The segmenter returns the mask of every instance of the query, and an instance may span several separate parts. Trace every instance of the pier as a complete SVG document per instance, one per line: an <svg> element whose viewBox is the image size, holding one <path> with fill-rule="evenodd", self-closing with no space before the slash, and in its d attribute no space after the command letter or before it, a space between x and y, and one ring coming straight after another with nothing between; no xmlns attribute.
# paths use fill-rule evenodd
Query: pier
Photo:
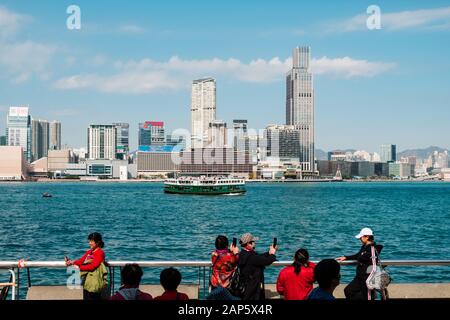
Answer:
<svg viewBox="0 0 450 320"><path fill-rule="evenodd" d="M63 269L67 268L64 261L27 261L22 263L20 269L16 261L0 261L0 270L9 271L10 275L9 281L0 283L0 288L2 295L2 299L16 300L21 298L20 291L26 289L26 300L82 300L82 288L70 289L66 286L51 285L41 286L33 285L30 269L38 268ZM178 290L187 294L192 299L204 299L209 291L209 281L212 265L210 261L107 261L109 272L110 293L113 294L120 287L120 268L130 263L137 263L144 269L148 268L185 267L197 269L198 273L198 281L191 283L182 283ZM450 283L398 283L394 282L388 286L389 299L450 299ZM423 266L445 266L450 267L450 260L385 260L380 263L385 267L394 266L412 267ZM147 284L143 283L140 287L142 291L150 293L154 297L162 293L162 287L158 284ZM265 283L266 299L282 299L276 291L276 284ZM335 291L335 297L339 299L345 298L343 291L346 284L340 284ZM269 267L282 267L291 265L293 261L277 261ZM355 265L357 261L341 261L341 266L350 266ZM22 284L26 280L26 287ZM395 274L393 276L395 281Z"/></svg>

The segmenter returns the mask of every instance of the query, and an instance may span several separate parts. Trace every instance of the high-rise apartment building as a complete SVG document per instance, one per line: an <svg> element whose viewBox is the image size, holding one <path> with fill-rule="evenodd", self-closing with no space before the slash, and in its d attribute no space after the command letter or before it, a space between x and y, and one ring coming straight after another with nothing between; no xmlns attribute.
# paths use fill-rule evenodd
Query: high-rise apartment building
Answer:
<svg viewBox="0 0 450 320"><path fill-rule="evenodd" d="M165 133L164 122L156 121L147 121L139 124L139 135L138 142L139 146L161 146L165 145Z"/></svg>
<svg viewBox="0 0 450 320"><path fill-rule="evenodd" d="M311 47L298 47L293 50L293 67L288 73L286 79L286 125L294 125L299 132L300 136L299 141L299 159L302 170L311 172L315 170L314 147L315 149L314 134L314 97L313 76L310 71Z"/></svg>
<svg viewBox="0 0 450 320"><path fill-rule="evenodd" d="M8 146L21 146L24 153L24 158L30 163L32 159L31 152L31 117L29 114L29 107L10 107L9 112L7 116L7 122L6 137Z"/></svg>
<svg viewBox="0 0 450 320"><path fill-rule="evenodd" d="M31 123L31 145L32 161L35 161L48 155L48 153L50 142L50 127L48 121L44 120L33 119Z"/></svg>
<svg viewBox="0 0 450 320"><path fill-rule="evenodd" d="M116 127L113 125L91 125L88 129L88 159L107 159L112 160L116 159L116 152L117 138Z"/></svg>
<svg viewBox="0 0 450 320"><path fill-rule="evenodd" d="M206 145L208 140L208 136L209 124L216 119L216 81L212 78L207 78L203 79L194 80L192 84L191 101L191 148L200 148Z"/></svg>
<svg viewBox="0 0 450 320"><path fill-rule="evenodd" d="M57 121L52 121L50 124L50 150L61 150L61 122Z"/></svg>

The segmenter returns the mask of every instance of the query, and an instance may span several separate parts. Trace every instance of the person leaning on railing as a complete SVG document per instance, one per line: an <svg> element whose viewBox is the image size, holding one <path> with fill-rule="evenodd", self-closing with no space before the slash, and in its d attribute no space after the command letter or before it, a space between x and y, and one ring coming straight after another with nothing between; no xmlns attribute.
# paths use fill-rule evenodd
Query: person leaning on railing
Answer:
<svg viewBox="0 0 450 320"><path fill-rule="evenodd" d="M75 261L66 258L65 262L67 266L76 266L81 270L80 275L83 281L83 300L101 300L106 291L107 283L107 270L105 264L105 254L103 250L104 244L100 233L96 232L89 234L88 238L90 249L79 259Z"/></svg>
<svg viewBox="0 0 450 320"><path fill-rule="evenodd" d="M309 261L309 254L307 250L303 248L296 250L293 264L282 269L279 274L277 281L276 288L278 293L283 296L285 300L305 300L313 289L313 285L315 281L314 273L315 265L314 263Z"/></svg>
<svg viewBox="0 0 450 320"><path fill-rule="evenodd" d="M384 246L375 244L373 231L369 228L364 228L354 237L361 241L362 245L359 252L354 255L340 257L336 259L337 261L354 260L358 261L355 278L347 285L344 291L346 298L352 300L375 300L375 293L373 290L369 291L367 287L366 281L369 276L368 269L372 264L372 246L374 249L377 263L378 261L380 253Z"/></svg>

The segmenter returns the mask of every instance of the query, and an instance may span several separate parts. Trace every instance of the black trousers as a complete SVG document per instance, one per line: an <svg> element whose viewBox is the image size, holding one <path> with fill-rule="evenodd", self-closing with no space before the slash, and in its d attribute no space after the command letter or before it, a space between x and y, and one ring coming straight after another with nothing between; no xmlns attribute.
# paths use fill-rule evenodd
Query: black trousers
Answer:
<svg viewBox="0 0 450 320"><path fill-rule="evenodd" d="M99 293L94 293L84 290L83 291L83 300L102 300L102 295L99 291Z"/></svg>
<svg viewBox="0 0 450 320"><path fill-rule="evenodd" d="M370 299L369 299L368 294L368 289L365 280L357 277L356 277L345 287L344 292L346 299L353 300L371 300L375 300L375 291L371 289L371 294Z"/></svg>

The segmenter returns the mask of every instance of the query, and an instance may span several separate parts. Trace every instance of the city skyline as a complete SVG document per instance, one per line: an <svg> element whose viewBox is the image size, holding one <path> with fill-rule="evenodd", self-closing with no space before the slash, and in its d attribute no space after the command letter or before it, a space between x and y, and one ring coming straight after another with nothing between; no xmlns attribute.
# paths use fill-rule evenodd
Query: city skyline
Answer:
<svg viewBox="0 0 450 320"><path fill-rule="evenodd" d="M450 93L445 88L450 81L449 46L443 39L449 35L447 7L444 1L437 1L432 4L417 2L379 2L382 14L382 30L367 30L364 19L369 2L319 7L314 4L301 4L301 8L309 15L294 24L276 17L282 13L291 16L300 4L277 4L243 4L234 26L228 31L226 21L216 13L228 13L231 6L215 5L197 12L202 3L179 4L195 17L200 14L215 22L210 30L204 30L193 20L177 15L178 27L164 21L169 11L167 5L135 4L119 11L119 5L110 6L110 17L101 17L98 4L78 1L84 17L81 31L70 31L65 28L65 5L38 4L3 1L0 17L9 17L9 28L2 28L0 47L5 48L0 56L0 132L5 132L7 111L10 106L28 105L34 118L57 119L64 125L62 143L74 147L86 146L86 129L90 124L122 122L130 124L130 150L137 149L138 123L150 119L159 119L167 124L167 134L178 128L190 129L190 82L209 75L217 80L217 118L231 124L233 119L248 119L248 128L261 129L272 123L284 123L285 76L292 63L290 52L295 46L306 45L313 47L312 68L315 79L316 111L316 148L326 150L351 148L379 152L381 144L396 144L400 150L437 145L450 150L450 129L445 121L449 114L448 104ZM423 20L402 25L392 19L407 11ZM32 64L21 64L23 58L33 56ZM194 34L207 39L204 43L195 40ZM113 86L115 80L124 87L120 90ZM131 80L133 75L142 80L137 84ZM267 18L264 24L257 20L263 17ZM249 22L243 18L250 15L253 19ZM408 41L412 35L415 43Z"/></svg>

